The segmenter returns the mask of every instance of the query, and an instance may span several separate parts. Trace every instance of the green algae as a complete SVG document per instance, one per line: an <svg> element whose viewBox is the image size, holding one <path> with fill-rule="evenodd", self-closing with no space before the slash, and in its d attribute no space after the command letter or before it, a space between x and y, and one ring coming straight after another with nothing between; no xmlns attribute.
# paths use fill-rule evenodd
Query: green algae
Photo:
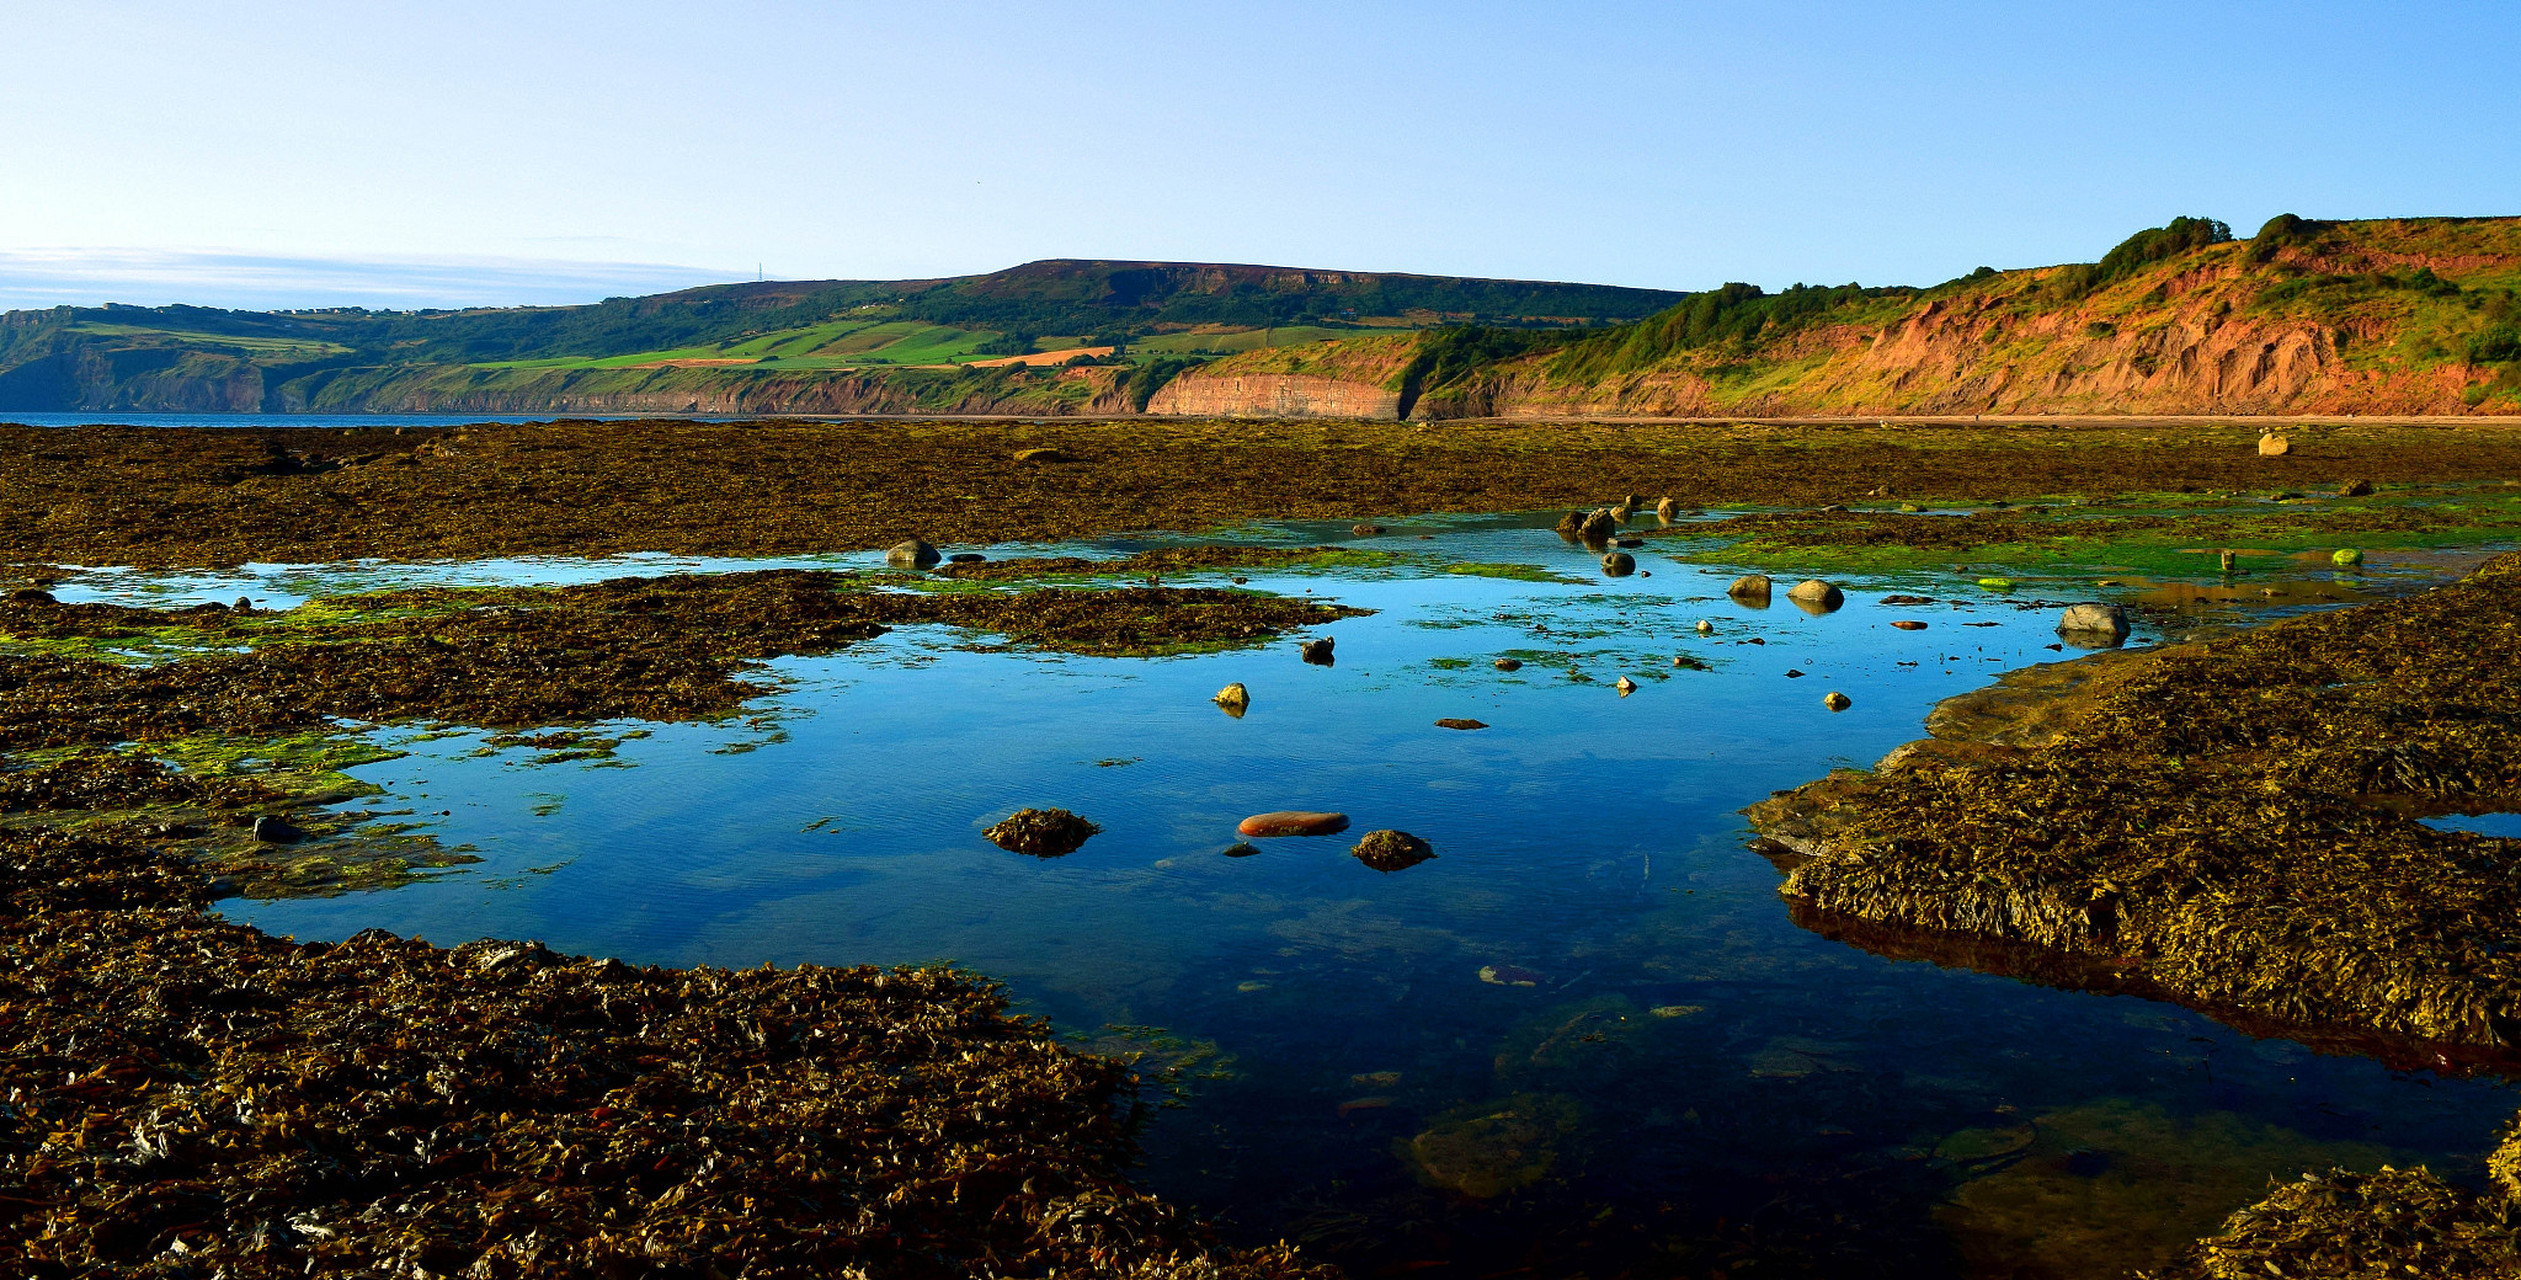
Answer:
<svg viewBox="0 0 2521 1280"><path fill-rule="evenodd" d="M1580 584L1589 580L1557 573L1538 566L1510 563L1459 562L1442 565L1444 573L1536 583Z"/></svg>

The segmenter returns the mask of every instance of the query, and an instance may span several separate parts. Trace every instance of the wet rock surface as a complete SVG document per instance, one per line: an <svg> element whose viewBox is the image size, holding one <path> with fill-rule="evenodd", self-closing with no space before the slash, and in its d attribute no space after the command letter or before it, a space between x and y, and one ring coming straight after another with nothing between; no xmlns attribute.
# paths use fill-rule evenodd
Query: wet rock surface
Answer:
<svg viewBox="0 0 2521 1280"><path fill-rule="evenodd" d="M1317 811L1274 811L1247 817L1238 824L1238 834L1250 838L1329 835L1346 830L1349 824L1347 814Z"/></svg>

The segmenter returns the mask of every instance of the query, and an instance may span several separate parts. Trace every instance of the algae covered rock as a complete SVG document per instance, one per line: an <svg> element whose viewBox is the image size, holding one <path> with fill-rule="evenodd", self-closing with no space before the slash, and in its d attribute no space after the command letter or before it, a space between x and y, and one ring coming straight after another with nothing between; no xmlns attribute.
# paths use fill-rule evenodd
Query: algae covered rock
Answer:
<svg viewBox="0 0 2521 1280"><path fill-rule="evenodd" d="M1098 825L1062 808L1038 809L1027 808L1019 811L986 830L985 837L1003 849L1038 857L1058 857L1073 852L1101 829Z"/></svg>
<svg viewBox="0 0 2521 1280"><path fill-rule="evenodd" d="M1398 830L1384 829L1367 833L1352 850L1354 856L1366 865L1380 872L1390 873L1417 865L1435 856L1429 843L1423 839Z"/></svg>
<svg viewBox="0 0 2521 1280"><path fill-rule="evenodd" d="M1442 1119L1401 1145L1401 1155L1415 1176L1428 1185L1476 1199L1489 1199L1537 1183L1558 1163L1560 1140L1575 1127L1576 1111L1571 1101L1542 1095L1519 1095L1508 1100L1466 1108Z"/></svg>

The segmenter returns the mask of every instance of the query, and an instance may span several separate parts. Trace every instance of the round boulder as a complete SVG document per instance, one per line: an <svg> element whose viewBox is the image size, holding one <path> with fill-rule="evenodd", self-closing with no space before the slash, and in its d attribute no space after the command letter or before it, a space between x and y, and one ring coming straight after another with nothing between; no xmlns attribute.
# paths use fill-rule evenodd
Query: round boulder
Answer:
<svg viewBox="0 0 2521 1280"><path fill-rule="evenodd" d="M2257 446L2257 453L2263 457L2278 457L2290 453L2292 444L2288 437L2271 433L2262 435Z"/></svg>
<svg viewBox="0 0 2521 1280"><path fill-rule="evenodd" d="M886 552L887 564L893 567L925 570L938 564L942 558L937 548L921 539L909 539L894 545Z"/></svg>
<svg viewBox="0 0 2521 1280"><path fill-rule="evenodd" d="M1765 575L1753 574L1737 578L1728 588L1728 596L1738 600L1765 603L1771 596L1773 581Z"/></svg>
<svg viewBox="0 0 2521 1280"><path fill-rule="evenodd" d="M1824 612L1837 609L1844 604L1844 595L1840 588L1823 580L1814 579L1800 582L1788 592L1788 598L1799 606Z"/></svg>
<svg viewBox="0 0 2521 1280"><path fill-rule="evenodd" d="M1624 551L1612 551L1601 558L1601 567L1604 574L1613 577L1624 577L1636 572L1636 563L1634 557Z"/></svg>
<svg viewBox="0 0 2521 1280"><path fill-rule="evenodd" d="M2123 642L2131 631L2125 608L2115 604L2083 603L2070 606L2061 614L2056 630L2064 637L2088 647L2109 647Z"/></svg>

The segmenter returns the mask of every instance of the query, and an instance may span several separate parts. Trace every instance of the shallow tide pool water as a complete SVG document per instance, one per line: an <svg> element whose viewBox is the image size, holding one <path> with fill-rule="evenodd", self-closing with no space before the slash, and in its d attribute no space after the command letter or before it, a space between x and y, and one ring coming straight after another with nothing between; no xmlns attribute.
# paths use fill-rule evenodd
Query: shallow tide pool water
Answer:
<svg viewBox="0 0 2521 1280"><path fill-rule="evenodd" d="M535 763L532 749L485 750L480 733L378 732L408 754L354 771L386 791L360 808L408 807L482 862L391 892L223 905L228 917L309 940L380 927L450 945L481 936L535 937L558 949L663 964L957 962L990 975L1083 1046L1138 1057L1146 1075L1143 1183L1252 1240L1295 1238L1359 1275L1647 1274L2101 1276L2156 1262L2279 1179L2313 1168L2420 1163L2468 1180L2516 1101L2506 1084L2411 1073L2244 1034L2177 1006L1887 958L1799 929L1738 814L1749 803L1915 739L1932 704L2032 662L2057 661L2056 601L2108 597L2085 580L1980 588L1976 571L1852 581L1837 612L1728 600L1733 574L1639 550L1644 576L1614 579L1528 516L1417 522L1365 540L1325 526L1275 525L1252 536L1299 545L1334 539L1426 558L1394 569L1248 575L1252 587L1377 610L1333 625L1335 664L1305 664L1292 636L1258 648L1154 660L991 651L991 637L918 626L824 657L770 663L780 688L722 723L653 725L605 758ZM273 607L324 592L417 582L548 581L767 564L645 559L283 569L183 578L95 573L61 592L138 601L249 595ZM980 831L1022 806L1071 808L1104 828L1072 856L1037 860L990 846ZM1288 807L1348 813L1347 835L1235 843L1240 817ZM1424 837L1436 858L1386 874L1349 856L1357 835L1381 827ZM1534 564L1569 580L1531 581L1441 571L1447 563ZM1230 681L1252 693L1239 719L1209 701ZM2350 597L2390 578L2316 578ZM1116 540L1049 550L1120 553L1146 544ZM775 563L866 566L854 555Z"/></svg>

